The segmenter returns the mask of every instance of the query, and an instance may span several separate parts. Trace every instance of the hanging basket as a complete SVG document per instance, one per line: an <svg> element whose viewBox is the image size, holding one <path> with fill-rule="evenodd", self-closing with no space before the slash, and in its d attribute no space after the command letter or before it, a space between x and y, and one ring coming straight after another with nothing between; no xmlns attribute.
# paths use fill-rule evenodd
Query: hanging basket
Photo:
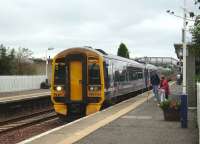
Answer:
<svg viewBox="0 0 200 144"><path fill-rule="evenodd" d="M167 108L169 109L165 109L163 110L164 114L164 119L167 121L180 121L180 110L179 109Z"/></svg>

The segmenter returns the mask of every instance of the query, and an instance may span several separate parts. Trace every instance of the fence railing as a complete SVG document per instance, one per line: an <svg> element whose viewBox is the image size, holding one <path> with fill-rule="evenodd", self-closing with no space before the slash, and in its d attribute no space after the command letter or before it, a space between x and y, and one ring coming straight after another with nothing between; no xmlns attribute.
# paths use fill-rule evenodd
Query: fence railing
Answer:
<svg viewBox="0 0 200 144"><path fill-rule="evenodd" d="M35 75L33 76L0 76L0 92L8 92L19 91L26 90L39 89L40 87L41 82L45 81L46 77L43 75L35 76Z"/></svg>

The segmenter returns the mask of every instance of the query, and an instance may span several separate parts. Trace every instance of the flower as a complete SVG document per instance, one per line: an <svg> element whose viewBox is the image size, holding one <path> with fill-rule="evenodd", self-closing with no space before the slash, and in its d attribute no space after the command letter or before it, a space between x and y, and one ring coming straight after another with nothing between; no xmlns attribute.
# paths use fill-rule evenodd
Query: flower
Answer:
<svg viewBox="0 0 200 144"><path fill-rule="evenodd" d="M169 109L174 109L179 110L180 108L180 102L179 102L175 100L167 100L160 103L160 108L164 110L168 109L171 108Z"/></svg>

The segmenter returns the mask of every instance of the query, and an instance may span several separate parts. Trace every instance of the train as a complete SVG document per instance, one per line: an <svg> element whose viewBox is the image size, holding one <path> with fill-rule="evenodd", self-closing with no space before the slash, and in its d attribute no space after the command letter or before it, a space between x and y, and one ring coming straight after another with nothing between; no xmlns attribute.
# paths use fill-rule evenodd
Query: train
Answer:
<svg viewBox="0 0 200 144"><path fill-rule="evenodd" d="M67 49L59 53L54 57L52 65L51 99L52 100L55 111L61 119L63 119L75 115L82 116L89 115L96 112L100 111L104 104L112 103L112 100L133 92L148 88L149 79L153 71L157 71L158 69L156 66L148 64L149 65L142 64L130 59L125 58L118 56L108 54L100 49L95 49L88 47L78 47Z"/></svg>

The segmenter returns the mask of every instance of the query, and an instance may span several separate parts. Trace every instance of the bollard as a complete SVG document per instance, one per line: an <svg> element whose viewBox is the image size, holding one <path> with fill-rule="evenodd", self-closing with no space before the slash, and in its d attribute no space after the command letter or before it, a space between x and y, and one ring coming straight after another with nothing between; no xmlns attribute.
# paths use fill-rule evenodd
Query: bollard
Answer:
<svg viewBox="0 0 200 144"><path fill-rule="evenodd" d="M181 125L182 128L187 128L188 126L187 122L188 124L188 118L187 113L188 115L188 110L187 105L188 107L187 99L187 95L183 94L182 96L181 94L181 104L180 111Z"/></svg>

